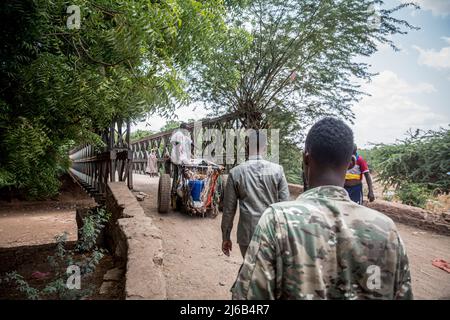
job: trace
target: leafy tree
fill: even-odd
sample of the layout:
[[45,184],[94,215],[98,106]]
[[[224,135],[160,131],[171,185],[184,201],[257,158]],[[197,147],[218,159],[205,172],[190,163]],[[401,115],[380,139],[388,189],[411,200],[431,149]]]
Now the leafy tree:
[[160,130],[160,132],[162,132],[177,129],[179,128],[182,122],[191,123],[195,122],[195,120],[193,119],[189,119],[186,121],[170,120],[166,121],[166,123]]
[[160,130],[160,132],[161,132],[167,131],[179,128],[181,121],[173,120],[167,120],[165,124]]
[[344,117],[352,121],[353,117],[351,106],[365,94],[359,90],[360,80],[369,81],[373,74],[368,71],[368,66],[361,58],[368,57],[377,51],[377,45],[386,44],[397,50],[391,39],[391,35],[400,34],[415,28],[405,21],[394,18],[396,12],[412,4],[405,3],[390,9],[373,10],[378,6],[383,7],[383,1],[361,0],[250,0],[246,1],[230,1],[227,19],[228,31],[214,40],[220,44],[214,46],[207,57],[214,62],[195,66],[189,74],[192,84],[191,91],[216,113],[237,112],[246,128],[282,128],[280,152],[281,161],[294,180],[298,181],[300,163],[296,163],[294,173],[291,165],[294,160],[301,162],[297,145],[301,142],[304,129],[319,117],[330,115]]
[[[424,189],[438,193],[446,193],[450,192],[450,177],[448,173],[450,166],[450,130],[443,128],[436,131],[427,131],[425,132],[418,130],[414,132],[408,131],[408,137],[393,144],[381,144],[377,145],[370,151],[373,159],[373,164],[378,175],[378,179],[386,186],[392,186],[398,189],[403,189],[403,194],[407,192],[417,194],[419,191]],[[409,184],[415,184],[409,187],[405,187]]]
[[80,29],[67,29],[66,22],[69,16],[66,12],[68,1],[26,0],[17,1],[7,0],[0,3],[1,44],[0,51],[0,180],[0,186],[22,190],[30,197],[46,197],[54,194],[58,191],[57,169],[67,167],[67,149],[80,142],[100,143],[100,134],[116,119],[140,120],[147,112],[157,111],[164,116],[169,116],[176,105],[187,101],[183,71],[208,50],[211,38],[223,28],[224,7],[221,0],[199,0],[195,1],[175,0],[145,1],[79,0],[72,2],[80,7],[81,17]]
[[136,130],[131,133],[131,137],[130,137],[132,141],[135,141],[151,135],[155,133],[151,130],[143,130],[137,129],[139,130]]
[[358,79],[369,80],[372,74],[368,72],[368,64],[361,62],[356,62],[358,58],[370,56],[377,51],[377,44],[387,44],[397,49],[390,38],[391,35],[406,33],[405,29],[415,28],[405,21],[394,18],[393,13],[411,4],[402,4],[392,9],[383,9],[376,12],[373,8],[377,5],[382,5],[384,1],[354,0],[323,0],[319,1],[305,0],[255,0],[241,2],[241,5],[233,5],[228,16],[229,29],[219,40],[222,44],[210,52],[210,57],[215,63],[198,66],[191,74],[194,85],[193,91],[197,93],[199,98],[213,106],[214,110],[221,112],[238,111],[247,127],[259,128],[270,126],[270,115],[277,113],[294,113],[300,121],[323,115],[336,114],[352,119],[351,105],[360,98],[363,93],[359,90]]

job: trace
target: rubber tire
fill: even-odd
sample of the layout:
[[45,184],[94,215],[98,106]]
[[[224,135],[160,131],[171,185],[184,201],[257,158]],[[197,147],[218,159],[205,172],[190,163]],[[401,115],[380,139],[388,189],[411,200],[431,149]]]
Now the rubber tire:
[[171,179],[169,174],[162,174],[159,179],[158,194],[157,205],[159,214],[160,213],[166,213],[169,211],[171,202]]

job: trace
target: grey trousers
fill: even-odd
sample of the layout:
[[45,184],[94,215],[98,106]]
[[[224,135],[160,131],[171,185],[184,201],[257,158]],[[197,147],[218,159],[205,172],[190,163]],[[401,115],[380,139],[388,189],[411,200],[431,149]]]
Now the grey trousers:
[[243,259],[245,256],[246,252],[248,248],[248,244],[247,246],[241,245],[239,244],[240,249]]

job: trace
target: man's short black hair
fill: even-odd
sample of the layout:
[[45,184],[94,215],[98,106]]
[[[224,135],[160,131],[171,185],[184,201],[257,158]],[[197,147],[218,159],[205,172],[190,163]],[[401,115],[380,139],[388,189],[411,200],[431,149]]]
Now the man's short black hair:
[[353,133],[350,127],[341,120],[331,117],[326,117],[314,124],[308,133],[305,144],[306,151],[309,152],[314,161],[324,166],[331,166],[335,167],[348,163],[352,155],[354,144],[354,140]]
[[188,129],[188,123],[182,122],[180,125],[180,129]]

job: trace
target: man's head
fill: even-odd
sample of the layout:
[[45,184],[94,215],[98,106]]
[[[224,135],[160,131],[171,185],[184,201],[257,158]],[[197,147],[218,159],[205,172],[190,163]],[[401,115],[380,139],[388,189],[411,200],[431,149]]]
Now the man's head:
[[184,122],[182,122],[181,124],[180,122],[179,130],[184,136],[189,137],[190,135],[189,124]]
[[267,153],[267,149],[268,141],[266,133],[262,130],[256,130],[250,129],[247,134],[248,134],[249,142],[249,155],[264,155]]
[[354,165],[352,155],[354,144],[353,132],[343,121],[332,117],[327,117],[315,123],[308,133],[305,144],[305,150],[303,158],[306,178],[310,187],[315,187],[326,184],[343,186],[345,181],[345,176],[346,170]]

